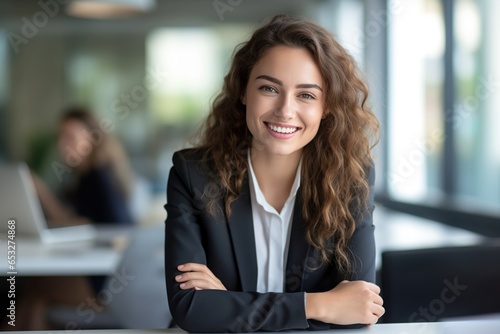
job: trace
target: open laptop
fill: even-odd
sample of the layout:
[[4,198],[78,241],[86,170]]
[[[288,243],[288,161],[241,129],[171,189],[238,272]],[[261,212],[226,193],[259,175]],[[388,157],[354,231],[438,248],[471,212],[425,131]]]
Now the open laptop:
[[67,227],[52,228],[48,228],[39,199],[37,195],[29,169],[25,163],[17,163],[13,164],[0,164],[0,234],[7,234],[9,229],[8,224],[8,220],[15,220],[16,239],[33,239],[38,240],[44,243],[52,243],[82,241],[91,241],[95,239],[96,235],[96,230],[94,226],[90,225],[83,225]]

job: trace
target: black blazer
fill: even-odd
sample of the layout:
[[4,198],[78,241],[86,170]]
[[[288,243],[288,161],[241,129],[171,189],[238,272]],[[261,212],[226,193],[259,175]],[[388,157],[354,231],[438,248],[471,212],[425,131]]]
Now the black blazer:
[[[232,214],[228,220],[220,209],[215,218],[206,211],[206,196],[203,195],[209,182],[209,174],[200,167],[201,152],[191,149],[176,152],[173,157],[173,164],[168,181],[166,210],[168,214],[166,221],[165,260],[166,283],[169,305],[174,321],[183,329],[193,332],[217,332],[274,331],[292,329],[326,329],[347,326],[337,326],[315,321],[308,321],[305,317],[305,292],[323,292],[333,288],[343,279],[334,264],[325,264],[319,268],[319,252],[309,245],[305,238],[305,225],[301,212],[303,204],[298,190],[295,204],[286,271],[285,293],[257,293],[257,266],[251,204],[248,180],[244,183],[239,197],[232,205]],[[369,211],[357,218],[357,228],[350,242],[350,249],[353,255],[354,274],[347,279],[375,282],[375,258],[374,227],[372,223],[373,196],[370,196]],[[181,290],[173,278],[180,273],[175,267],[186,262],[204,263],[220,280],[229,291],[213,290]],[[370,186],[375,181],[372,167],[368,173]],[[220,208],[225,207],[221,199]]]

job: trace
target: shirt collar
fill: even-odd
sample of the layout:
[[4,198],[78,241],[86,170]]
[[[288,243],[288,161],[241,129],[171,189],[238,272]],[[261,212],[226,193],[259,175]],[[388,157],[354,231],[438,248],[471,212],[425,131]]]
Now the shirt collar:
[[[251,159],[251,152],[248,148],[248,163],[250,174],[250,181],[251,179],[250,185],[253,192],[256,200],[258,204],[269,210],[272,208],[272,210],[277,211],[273,207],[268,204],[261,190],[257,180],[252,166]],[[294,181],[291,189],[290,194],[285,203],[285,205],[293,198],[295,197],[301,182],[301,174],[302,156],[299,163]]]

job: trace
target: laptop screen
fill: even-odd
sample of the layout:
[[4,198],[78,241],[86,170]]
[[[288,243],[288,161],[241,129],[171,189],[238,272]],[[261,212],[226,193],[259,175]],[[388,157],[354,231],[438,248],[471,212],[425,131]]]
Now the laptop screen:
[[43,230],[47,229],[47,225],[33,182],[29,169],[25,163],[17,163],[13,164],[0,164],[0,233],[7,234],[7,220],[16,220],[16,235],[30,237],[40,237]]

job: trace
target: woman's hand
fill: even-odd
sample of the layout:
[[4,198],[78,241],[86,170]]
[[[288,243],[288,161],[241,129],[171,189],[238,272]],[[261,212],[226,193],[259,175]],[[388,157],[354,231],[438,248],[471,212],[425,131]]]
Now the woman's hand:
[[381,290],[377,285],[363,281],[343,281],[330,291],[319,293],[306,293],[306,315],[307,319],[315,319],[323,322],[341,325],[356,324],[375,324],[384,313],[383,300],[379,295]]
[[178,270],[182,272],[182,274],[176,276],[175,279],[180,284],[180,288],[184,290],[189,289],[201,290],[208,289],[223,290],[227,290],[221,282],[211,271],[206,265],[194,263],[186,263],[177,267]]

